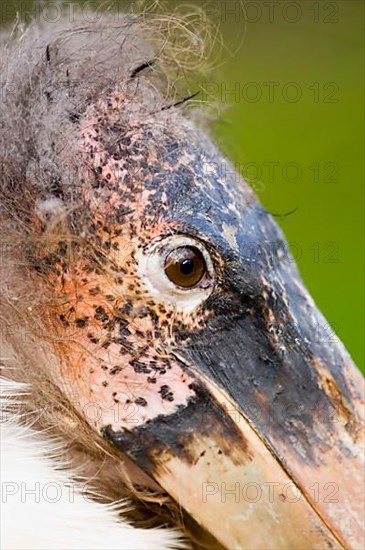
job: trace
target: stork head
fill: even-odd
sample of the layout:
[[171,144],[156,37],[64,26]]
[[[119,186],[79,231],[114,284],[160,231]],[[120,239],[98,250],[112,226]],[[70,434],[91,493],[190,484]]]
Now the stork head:
[[[30,194],[29,222],[37,242],[32,251],[32,281],[45,297],[38,308],[57,362],[52,375],[75,408],[100,433],[155,480],[225,547],[303,548],[303,543],[316,549],[356,545],[361,539],[361,434],[362,380],[341,343],[323,339],[325,322],[302,283],[280,229],[249,188],[211,142],[210,138],[177,106],[165,102],[139,70],[123,77],[123,86],[108,86],[71,111],[68,104],[44,152],[59,176],[36,196]],[[45,113],[57,121],[60,105],[50,90]],[[44,167],[41,150],[28,172],[36,179]],[[45,74],[52,74],[53,53],[47,49]]]

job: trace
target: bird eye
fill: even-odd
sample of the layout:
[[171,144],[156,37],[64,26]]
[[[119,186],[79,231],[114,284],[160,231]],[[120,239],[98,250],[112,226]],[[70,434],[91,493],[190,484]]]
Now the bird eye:
[[199,283],[206,272],[207,268],[203,255],[199,249],[193,246],[181,246],[170,252],[166,259],[164,269],[167,276],[175,285],[185,288],[192,288]]
[[162,238],[158,238],[147,246],[138,250],[136,254],[138,269],[142,283],[151,295],[160,302],[172,305],[178,310],[189,313],[206,300],[213,290],[215,283],[215,272],[213,263],[206,245],[202,241],[187,235],[173,235]]

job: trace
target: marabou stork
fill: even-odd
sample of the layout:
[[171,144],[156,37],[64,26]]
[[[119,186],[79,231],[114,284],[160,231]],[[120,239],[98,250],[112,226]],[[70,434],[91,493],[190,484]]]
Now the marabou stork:
[[[35,24],[9,36],[1,50],[0,150],[2,263],[1,272],[2,365],[5,382],[3,441],[4,449],[3,548],[175,548],[184,546],[237,549],[363,548],[363,380],[341,343],[329,343],[315,337],[324,320],[303,285],[278,226],[211,141],[207,131],[185,104],[167,93],[169,77],[162,66],[163,47],[155,41],[159,20],[150,20],[151,29],[138,16],[105,14],[101,20]],[[43,492],[46,483],[62,488],[60,499]],[[74,490],[73,499],[64,493],[65,486]]]

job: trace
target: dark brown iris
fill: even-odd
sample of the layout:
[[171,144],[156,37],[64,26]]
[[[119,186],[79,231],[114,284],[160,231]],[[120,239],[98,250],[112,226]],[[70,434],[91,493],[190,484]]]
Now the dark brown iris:
[[199,283],[206,271],[206,264],[202,254],[198,248],[191,246],[183,246],[172,251],[168,256],[165,263],[165,272],[168,278],[176,285],[185,288],[191,288]]

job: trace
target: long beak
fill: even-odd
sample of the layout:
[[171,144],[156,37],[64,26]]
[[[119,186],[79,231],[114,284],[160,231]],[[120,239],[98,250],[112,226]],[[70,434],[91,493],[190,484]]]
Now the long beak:
[[[280,335],[269,330],[265,316],[250,312],[222,331],[198,334],[189,347],[172,353],[194,380],[195,397],[175,414],[161,416],[130,432],[115,432],[107,428],[105,434],[151,476],[204,528],[226,548],[292,548],[364,548],[363,504],[364,500],[363,438],[364,388],[363,379],[341,344],[310,337],[314,325],[323,320],[305,290],[300,288],[301,305],[295,317],[292,310],[273,312],[286,319],[287,332]],[[305,310],[308,321],[304,322],[300,314]]]

